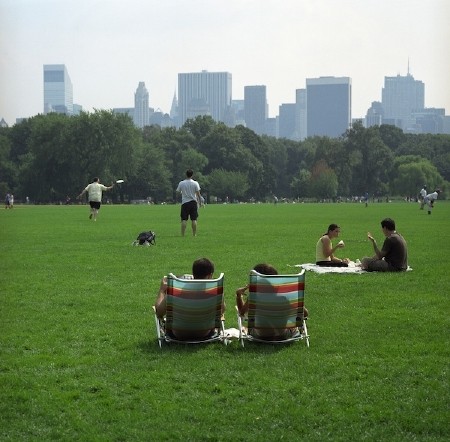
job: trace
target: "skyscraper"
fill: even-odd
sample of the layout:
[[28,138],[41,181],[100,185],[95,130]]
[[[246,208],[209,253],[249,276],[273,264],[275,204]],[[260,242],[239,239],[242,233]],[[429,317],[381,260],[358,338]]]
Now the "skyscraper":
[[348,77],[319,77],[321,78],[306,79],[307,109],[307,137],[318,135],[319,136],[340,137],[350,126],[351,122],[351,79]]
[[296,104],[292,103],[284,103],[279,106],[278,132],[278,138],[285,138],[294,140],[295,136],[296,126]]
[[178,73],[178,123],[181,127],[188,118],[194,118],[199,115],[210,115],[216,121],[225,121],[231,105],[232,87],[232,78],[231,73],[225,72],[211,72],[203,71],[199,73]]
[[382,90],[382,105],[386,122],[392,122],[406,131],[411,123],[411,116],[413,112],[421,112],[424,108],[424,82],[415,79],[409,72],[406,76],[386,77],[384,87]]
[[266,94],[266,85],[257,85],[253,86],[244,86],[244,108],[245,122],[247,127],[255,132],[256,134],[261,135],[265,133],[265,125],[267,117],[268,109]]
[[149,95],[148,91],[145,86],[145,82],[139,82],[138,87],[135,93],[135,99],[134,116],[133,120],[136,127],[142,128],[145,126],[149,125],[150,116],[149,103]]
[[296,104],[295,127],[295,139],[300,141],[304,140],[307,136],[307,98],[306,89],[296,89]]
[[44,114],[51,112],[73,115],[73,87],[66,67],[62,64],[57,64],[53,65],[44,65],[43,68],[44,92]]

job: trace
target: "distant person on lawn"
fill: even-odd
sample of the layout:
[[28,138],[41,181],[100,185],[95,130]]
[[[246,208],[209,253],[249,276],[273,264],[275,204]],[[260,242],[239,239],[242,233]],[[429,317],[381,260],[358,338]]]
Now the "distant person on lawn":
[[370,232],[368,232],[367,237],[371,241],[375,252],[375,256],[371,258],[366,257],[361,260],[361,268],[370,272],[393,272],[406,271],[408,267],[408,257],[407,244],[403,237],[397,232],[394,220],[389,218],[381,220],[381,225],[382,231],[386,238],[385,239],[381,251],[378,247],[376,241]]
[[196,236],[197,229],[198,207],[202,205],[200,190],[200,186],[198,182],[192,179],[193,172],[190,168],[186,172],[186,179],[179,182],[176,192],[181,193],[182,199],[181,211],[180,215],[181,219],[181,233],[184,237],[187,224],[189,218],[191,219],[191,223],[193,236]]
[[420,210],[423,210],[424,208],[425,202],[425,198],[427,194],[427,187],[425,184],[422,189],[421,189],[419,194],[420,200]]
[[438,195],[439,195],[441,191],[440,189],[436,189],[436,191],[429,194],[425,196],[424,201],[428,208],[428,214],[431,215],[431,212],[434,206],[434,202],[438,199]]

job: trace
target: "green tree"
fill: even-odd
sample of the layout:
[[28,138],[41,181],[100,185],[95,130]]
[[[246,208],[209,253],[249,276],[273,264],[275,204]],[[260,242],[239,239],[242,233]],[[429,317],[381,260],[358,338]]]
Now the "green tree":
[[238,172],[227,171],[223,169],[215,169],[208,175],[209,185],[209,194],[219,197],[223,200],[227,197],[232,201],[236,199],[241,199],[245,197],[248,189],[248,181],[246,176],[244,173]]
[[320,199],[326,199],[335,198],[337,195],[338,184],[338,180],[336,175],[332,168],[329,167],[327,163],[323,160],[319,160],[315,165],[311,173],[310,182],[310,190],[311,196],[314,196]]
[[9,191],[16,193],[17,180],[18,174],[18,169],[15,163],[10,159],[11,147],[11,143],[9,138],[4,134],[0,132],[0,194],[3,195]]
[[311,172],[305,169],[300,169],[298,175],[293,177],[291,183],[292,194],[296,198],[301,198],[310,196]]
[[215,122],[211,116],[198,116],[193,119],[189,119],[184,123],[183,128],[184,130],[193,135],[197,143],[206,136],[213,131],[215,127],[218,123]]
[[437,169],[431,162],[417,155],[409,155],[396,158],[394,162],[394,177],[391,183],[390,189],[392,194],[411,196],[417,196],[419,191],[424,184],[428,186],[429,189],[440,187],[444,184],[444,181]]
[[220,169],[232,172],[238,172],[246,176],[248,181],[248,191],[251,195],[259,190],[260,178],[263,174],[263,165],[261,161],[253,155],[251,151],[246,147],[242,143],[238,132],[233,129],[227,127],[223,124],[217,124],[211,132],[199,142],[199,149],[209,160],[208,166],[204,169],[206,174],[210,174],[213,170]]

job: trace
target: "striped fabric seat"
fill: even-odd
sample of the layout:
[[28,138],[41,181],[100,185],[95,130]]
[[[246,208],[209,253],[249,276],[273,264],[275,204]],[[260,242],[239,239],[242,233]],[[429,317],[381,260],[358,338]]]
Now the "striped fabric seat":
[[[224,322],[222,318],[222,308],[224,292],[223,286],[224,280],[223,272],[217,279],[193,280],[181,279],[170,273],[167,278],[166,315],[163,330],[158,330],[158,340],[167,342],[174,341],[185,343],[191,343],[210,342],[216,340],[223,340]],[[213,332],[205,338],[199,339],[178,340],[173,336],[173,331],[180,332],[187,335],[199,336]]]
[[292,275],[264,275],[252,270],[250,276],[248,299],[248,317],[240,318],[241,342],[244,346],[244,339],[265,342],[287,342],[302,339],[306,339],[307,346],[309,346],[309,339],[304,318],[305,271]]

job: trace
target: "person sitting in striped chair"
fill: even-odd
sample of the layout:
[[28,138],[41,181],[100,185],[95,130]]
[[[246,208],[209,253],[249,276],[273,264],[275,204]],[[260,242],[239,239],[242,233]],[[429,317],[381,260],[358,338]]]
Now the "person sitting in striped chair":
[[[249,328],[248,333],[256,338],[269,339],[286,339],[291,337],[295,334],[299,333],[298,326],[293,328],[288,328],[282,329],[274,328],[270,330],[259,330],[255,329],[253,330]],[[239,314],[242,317],[248,314],[249,306],[248,299],[244,301],[243,298],[249,288],[249,284],[236,290],[236,303]],[[262,263],[254,266],[253,270],[254,270],[262,275],[278,275],[278,272],[272,264]],[[308,316],[308,311],[305,306],[303,309],[303,316],[306,320]]]
[[[195,279],[199,280],[206,279],[213,279],[214,263],[207,258],[199,258],[193,262],[192,269],[192,275],[184,275],[183,279]],[[166,275],[162,280],[155,304],[154,306],[156,314],[161,319],[165,317],[167,311],[166,302],[168,283]],[[212,330],[208,330],[201,335],[186,332],[178,330],[171,330],[174,337],[181,340],[188,339],[200,339],[205,338],[214,333],[217,330],[213,329]],[[222,303],[222,316],[224,313],[226,304]]]

